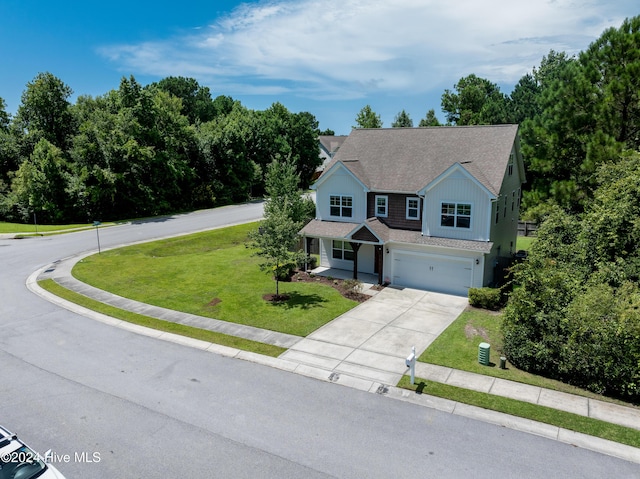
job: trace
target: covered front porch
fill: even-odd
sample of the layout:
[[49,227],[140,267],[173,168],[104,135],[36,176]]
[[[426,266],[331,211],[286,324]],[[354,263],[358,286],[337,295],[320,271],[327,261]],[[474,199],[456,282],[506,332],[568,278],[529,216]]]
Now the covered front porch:
[[[339,279],[353,279],[353,271],[322,266],[319,266],[308,272],[309,273],[325,277],[329,277]],[[378,275],[360,272],[357,279],[363,283],[363,288],[366,289],[378,284]]]
[[383,284],[384,240],[377,235],[366,224],[343,222],[331,222],[312,220],[300,232],[303,237],[304,250],[307,255],[310,253],[312,241],[317,238],[320,259],[319,266],[342,271],[350,271],[352,279],[362,279],[358,277],[365,274],[375,277],[376,284]]

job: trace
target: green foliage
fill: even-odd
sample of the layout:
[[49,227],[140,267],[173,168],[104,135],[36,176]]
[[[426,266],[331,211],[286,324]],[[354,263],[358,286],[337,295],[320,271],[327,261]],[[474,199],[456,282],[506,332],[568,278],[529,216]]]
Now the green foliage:
[[176,97],[181,99],[182,103],[181,113],[189,119],[190,123],[210,121],[216,117],[218,112],[216,106],[212,100],[209,88],[200,86],[196,80],[192,78],[178,77],[168,77],[161,80],[156,84],[158,88]]
[[63,151],[67,147],[70,136],[74,133],[74,123],[70,111],[70,104],[68,100],[72,93],[72,89],[49,72],[38,74],[33,81],[28,83],[26,89],[23,93],[15,121],[21,130],[30,138],[30,144],[35,145],[42,137]]
[[345,288],[349,291],[356,293],[361,293],[363,289],[363,285],[361,281],[357,279],[350,278],[343,280],[343,284]]
[[9,119],[10,119],[9,115],[6,111],[6,104],[3,98],[1,96],[0,99],[0,131],[8,131],[9,123]]
[[514,268],[515,288],[505,309],[504,322],[505,352],[512,363],[523,370],[545,374],[594,391],[637,401],[640,397],[640,293],[638,286],[640,275],[640,177],[640,153],[626,154],[616,162],[602,166],[597,176],[599,185],[594,194],[594,201],[582,216],[570,215],[558,208],[539,226],[537,240],[532,243],[528,259]]
[[37,143],[31,156],[21,164],[16,174],[12,185],[16,203],[22,214],[22,219],[27,221],[35,211],[40,216],[41,221],[54,222],[61,220],[64,216],[64,212],[68,179],[68,166],[62,155],[62,151],[44,138]]
[[447,122],[458,126],[467,125],[498,124],[510,122],[507,110],[507,97],[501,93],[498,85],[472,74],[466,77],[461,78],[454,87],[454,91],[446,89],[442,96],[442,109],[447,115]]
[[481,288],[470,288],[468,292],[469,301],[470,305],[475,307],[492,310],[497,310],[503,307],[505,296],[500,288],[494,288],[485,287]]
[[391,125],[394,128],[400,128],[413,127],[413,121],[410,117],[408,113],[404,109],[399,113],[397,114],[394,120]]
[[[170,77],[146,86],[139,84],[133,76],[122,79],[118,88],[98,97],[80,96],[74,106],[67,102],[72,90],[51,73],[43,73],[28,84],[15,119],[6,114],[4,101],[0,100],[0,219],[22,220],[36,208],[44,209],[37,214],[42,221],[90,221],[154,215],[243,201],[263,194],[266,169],[274,158],[290,158],[299,174],[299,187],[307,188],[316,169],[321,163],[317,139],[319,131],[315,117],[308,112],[292,113],[277,102],[265,111],[249,110],[228,96],[219,96],[212,100],[209,90],[192,78]],[[37,160],[31,157],[42,139],[57,148],[54,160]],[[37,187],[49,181],[53,186]],[[44,154],[41,146],[38,156]]]
[[383,124],[381,120],[380,115],[375,113],[372,109],[370,105],[365,105],[358,113],[355,120],[356,125],[351,128],[382,128]]
[[276,296],[279,296],[279,282],[289,278],[296,265],[304,260],[304,253],[298,249],[298,232],[303,225],[304,205],[298,187],[298,177],[294,164],[289,161],[274,160],[267,171],[266,188],[268,196],[265,205],[264,220],[260,222],[259,229],[250,233],[251,245],[258,250],[256,254],[261,257],[262,261],[259,266],[262,270],[273,274],[276,282]]
[[430,109],[425,116],[426,117],[420,120],[419,127],[442,126],[436,116],[435,111],[434,109]]
[[582,212],[591,200],[596,186],[596,172],[599,166],[617,158],[623,149],[639,150],[640,144],[640,15],[623,21],[620,28],[610,28],[576,58],[552,51],[543,60],[539,68],[533,71],[534,84],[529,78],[521,80],[526,91],[535,92],[537,86],[536,102],[525,102],[530,105],[528,116],[521,115],[523,155],[527,167],[529,190],[523,196],[524,210],[537,207],[542,201],[556,204],[571,211]]

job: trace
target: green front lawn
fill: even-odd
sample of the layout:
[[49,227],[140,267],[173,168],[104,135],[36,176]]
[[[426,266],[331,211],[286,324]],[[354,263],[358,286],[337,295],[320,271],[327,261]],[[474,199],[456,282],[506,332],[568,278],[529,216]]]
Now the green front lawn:
[[[503,340],[501,329],[502,318],[501,314],[478,309],[472,309],[464,312],[428,347],[418,359],[420,361],[514,381],[531,385],[625,405],[629,404],[609,398],[557,381],[523,371],[516,368],[508,362],[505,370],[499,368]],[[478,362],[478,347],[481,342],[490,343],[490,366],[484,366]]]
[[531,247],[531,244],[535,241],[536,237],[534,236],[518,236],[517,239],[516,246],[516,250],[524,250],[529,251]]
[[[25,234],[36,234],[36,226],[33,224],[24,224],[16,223],[0,222],[0,234],[8,233]],[[38,234],[62,231],[67,231],[81,229],[86,229],[94,226],[91,224],[76,224],[54,225],[43,225],[37,224],[37,231]]]
[[345,298],[333,288],[318,284],[280,282],[280,293],[289,294],[290,300],[277,305],[263,299],[264,295],[275,293],[275,281],[258,267],[259,259],[245,245],[248,231],[257,228],[257,223],[247,224],[107,251],[84,259],[73,268],[73,275],[81,281],[116,294],[146,303],[208,317],[301,336],[305,336],[358,304]]

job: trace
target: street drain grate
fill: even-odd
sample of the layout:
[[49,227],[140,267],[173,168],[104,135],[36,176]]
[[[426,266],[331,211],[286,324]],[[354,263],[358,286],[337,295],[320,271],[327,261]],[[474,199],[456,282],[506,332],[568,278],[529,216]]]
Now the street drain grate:
[[45,273],[49,273],[55,271],[55,268],[50,268],[44,271]]
[[384,394],[388,393],[389,390],[388,387],[382,384],[380,384],[376,391],[377,394]]
[[329,381],[333,382],[337,382],[339,379],[341,374],[333,372],[329,375]]

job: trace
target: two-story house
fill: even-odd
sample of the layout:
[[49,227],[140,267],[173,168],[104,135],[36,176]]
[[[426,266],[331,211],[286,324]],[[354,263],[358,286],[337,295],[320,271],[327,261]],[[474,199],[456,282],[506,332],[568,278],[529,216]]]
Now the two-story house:
[[470,287],[480,287],[493,283],[498,265],[515,253],[522,183],[525,179],[517,125],[372,129],[354,129],[312,188],[316,190],[316,217],[300,231],[305,238],[319,238],[321,266],[353,271],[354,278],[360,272],[376,274],[380,283],[465,295]]

